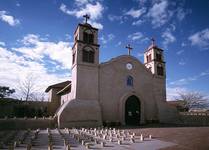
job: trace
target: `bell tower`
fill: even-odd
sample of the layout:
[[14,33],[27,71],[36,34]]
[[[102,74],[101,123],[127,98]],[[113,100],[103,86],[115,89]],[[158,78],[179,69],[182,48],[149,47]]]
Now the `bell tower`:
[[165,63],[164,59],[163,50],[156,46],[155,41],[152,37],[152,43],[146,51],[145,50],[144,57],[144,63],[145,67],[149,69],[153,75],[153,90],[155,97],[156,100],[161,101],[166,101],[166,76]]
[[152,43],[146,51],[145,50],[144,57],[144,63],[147,69],[148,68],[156,77],[165,78],[166,76],[165,65],[163,53],[163,50],[157,47],[155,43],[155,41],[152,37]]
[[72,48],[72,93],[74,93],[73,98],[79,99],[96,100],[98,99],[98,75],[99,57],[99,53],[98,34],[98,29],[93,27],[87,22],[90,17],[91,16],[86,15],[82,16],[85,17],[85,22],[81,24],[82,23],[78,24],[78,25],[74,33],[74,44]]

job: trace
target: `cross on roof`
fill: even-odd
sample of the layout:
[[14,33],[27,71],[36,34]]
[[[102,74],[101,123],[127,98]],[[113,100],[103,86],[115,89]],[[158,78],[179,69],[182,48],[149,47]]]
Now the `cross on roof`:
[[151,39],[153,47],[155,44],[155,39],[153,37]]
[[85,22],[86,24],[89,18],[90,20],[90,15],[86,14],[82,16],[85,18]]
[[128,54],[129,56],[132,49],[133,49],[130,45],[129,43],[125,48],[129,49],[128,50]]

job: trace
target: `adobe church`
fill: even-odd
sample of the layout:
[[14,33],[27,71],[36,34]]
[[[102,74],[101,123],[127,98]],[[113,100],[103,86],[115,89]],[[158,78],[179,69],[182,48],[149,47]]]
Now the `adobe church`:
[[176,109],[168,105],[166,101],[166,71],[163,50],[155,45],[154,41],[144,53],[144,63],[140,62],[136,57],[130,55],[131,46],[127,46],[129,51],[128,55],[122,55],[111,59],[110,61],[99,63],[99,56],[98,29],[91,26],[91,25],[86,22],[78,25],[74,33],[74,44],[72,48],[72,74],[71,81],[64,82],[49,86],[46,90],[49,94],[49,101],[51,101],[50,109],[55,112],[55,116],[59,127],[88,126],[99,126],[106,122],[124,125],[139,125],[155,121],[163,123],[175,123],[178,119],[178,115]]

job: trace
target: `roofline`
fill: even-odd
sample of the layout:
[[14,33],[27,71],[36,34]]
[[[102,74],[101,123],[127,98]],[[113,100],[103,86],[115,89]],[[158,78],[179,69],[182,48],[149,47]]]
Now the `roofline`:
[[58,95],[65,91],[66,89],[72,85],[72,83],[70,83],[62,89],[56,93]]
[[57,85],[68,82],[71,83],[71,81],[69,80],[62,82],[48,86],[45,91],[45,92],[49,92],[51,88],[53,88],[54,85],[54,88],[59,88],[61,87],[56,87],[56,85]]
[[[92,29],[98,31],[98,29],[93,27],[89,24],[87,25],[79,23],[77,26],[75,32],[74,30],[74,34],[75,34],[79,26],[87,27]],[[90,25],[90,26],[89,27],[89,25]]]
[[164,50],[160,48],[155,45],[151,47],[148,47],[144,52],[144,53],[147,52],[152,49],[155,48],[161,51],[165,51]]

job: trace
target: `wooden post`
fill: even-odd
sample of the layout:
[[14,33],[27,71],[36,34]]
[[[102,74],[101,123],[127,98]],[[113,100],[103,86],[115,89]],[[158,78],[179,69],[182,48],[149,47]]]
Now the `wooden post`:
[[140,140],[143,141],[144,141],[144,138],[142,134],[141,133]]
[[48,146],[48,150],[53,150],[53,145],[50,143]]
[[103,142],[101,142],[101,147],[105,147],[105,143]]
[[66,147],[66,150],[70,150],[71,148],[70,149],[70,145],[69,143]]
[[27,150],[31,150],[32,147],[31,144],[27,144]]

